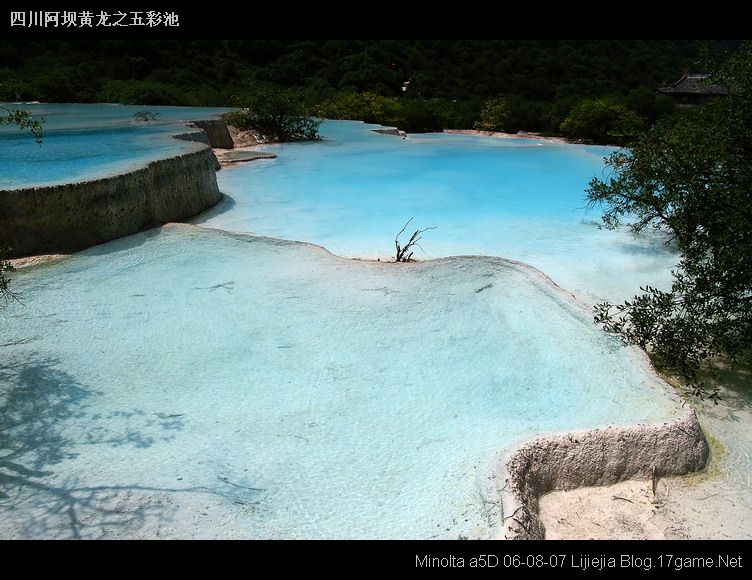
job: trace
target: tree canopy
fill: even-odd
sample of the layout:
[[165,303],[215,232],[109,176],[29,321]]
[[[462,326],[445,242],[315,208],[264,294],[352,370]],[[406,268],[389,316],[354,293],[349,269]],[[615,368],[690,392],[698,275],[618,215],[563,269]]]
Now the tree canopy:
[[724,65],[718,69],[712,80],[730,93],[703,106],[684,109],[658,123],[638,139],[630,149],[614,153],[607,162],[614,172],[607,180],[593,179],[588,190],[590,204],[606,206],[603,222],[611,229],[626,221],[636,233],[648,227],[667,232],[680,254],[670,290],[660,290],[648,285],[641,288],[642,293],[620,305],[605,303],[598,306],[596,320],[609,330],[646,349],[660,367],[680,375],[701,394],[705,390],[698,373],[718,357],[749,361],[752,344],[752,45],[745,45]]
[[236,103],[244,108],[240,111],[233,112],[223,115],[226,122],[243,130],[253,131],[261,142],[285,142],[315,140],[321,139],[318,132],[321,121],[311,119],[302,103],[302,97],[293,90],[267,90],[256,93]]
[[584,99],[572,109],[570,113],[560,125],[561,132],[568,137],[586,139],[601,142],[629,142],[642,128],[644,121],[624,104],[612,98]]
[[[263,86],[300,90],[310,110],[324,103],[343,105],[349,95],[367,93],[393,101],[397,110],[379,104],[370,120],[390,124],[396,119],[405,130],[434,130],[444,128],[470,128],[476,123],[491,120],[491,124],[509,130],[559,132],[560,126],[579,102],[606,98],[649,122],[661,105],[655,101],[654,87],[677,79],[684,69],[695,69],[703,42],[687,40],[242,40],[224,41],[88,40],[84,42],[16,40],[0,42],[0,101],[37,100],[51,102],[116,102],[151,105],[234,105]],[[490,109],[484,119],[480,115],[490,99],[506,103],[501,124]],[[708,41],[711,51],[734,45],[735,41]]]

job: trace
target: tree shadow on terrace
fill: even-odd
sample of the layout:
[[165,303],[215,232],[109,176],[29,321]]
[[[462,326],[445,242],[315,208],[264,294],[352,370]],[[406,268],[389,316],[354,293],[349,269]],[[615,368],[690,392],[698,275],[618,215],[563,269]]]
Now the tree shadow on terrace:
[[146,449],[157,443],[170,441],[185,427],[180,414],[150,413],[138,409],[122,410],[104,415],[93,412],[91,403],[98,393],[62,370],[56,359],[23,356],[24,360],[12,360],[12,351],[4,350],[0,365],[0,523],[0,536],[23,538],[91,538],[140,536],[140,530],[158,530],[160,525],[175,520],[177,508],[173,501],[174,494],[197,493],[214,495],[235,503],[255,503],[259,501],[259,490],[220,478],[216,488],[198,487],[162,488],[139,485],[87,485],[80,474],[59,475],[61,463],[75,460],[81,445],[126,446]]

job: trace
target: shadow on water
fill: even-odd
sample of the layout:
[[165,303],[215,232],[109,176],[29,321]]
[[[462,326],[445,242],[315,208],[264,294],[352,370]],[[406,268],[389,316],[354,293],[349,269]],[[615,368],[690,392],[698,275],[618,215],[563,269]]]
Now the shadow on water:
[[153,228],[107,242],[83,250],[78,254],[88,256],[102,256],[125,251],[126,250],[133,250],[142,246],[149,241],[150,238],[159,235],[161,223],[154,223]]
[[194,217],[188,220],[188,223],[199,225],[209,220],[233,209],[237,202],[231,197],[223,193],[222,198],[217,204]]
[[654,237],[650,238],[633,236],[627,241],[619,243],[618,246],[622,253],[635,256],[656,257],[662,257],[675,255],[677,250],[671,243],[667,243],[665,238]]
[[94,413],[92,403],[98,394],[96,390],[81,384],[61,369],[60,361],[25,356],[20,360],[7,361],[9,352],[5,351],[0,362],[0,523],[0,535],[22,538],[96,538],[137,536],[147,523],[151,532],[176,518],[175,494],[195,493],[208,494],[236,503],[255,503],[261,490],[234,483],[227,478],[220,478],[216,488],[197,487],[161,488],[137,484],[87,485],[85,472],[72,470],[64,463],[74,461],[87,446],[128,447],[145,450],[158,443],[170,442],[184,427],[182,414],[150,413],[136,409],[106,413]]
[[742,422],[744,414],[748,416],[752,409],[752,366],[740,362],[735,365],[722,361],[714,361],[713,373],[708,372],[702,373],[700,378],[710,386],[717,386],[722,398],[720,404],[716,405],[708,401],[703,402],[702,407],[705,412],[722,420],[737,422]]

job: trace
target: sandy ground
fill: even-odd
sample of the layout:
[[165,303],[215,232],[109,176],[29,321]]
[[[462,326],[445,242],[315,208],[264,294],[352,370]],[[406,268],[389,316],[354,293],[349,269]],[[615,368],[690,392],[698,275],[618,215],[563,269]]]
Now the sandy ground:
[[228,129],[232,138],[236,148],[252,147],[261,144],[261,143],[251,131],[247,131],[241,130],[237,127],[232,125],[227,125]]
[[694,475],[658,480],[654,494],[651,481],[629,481],[610,486],[551,493],[541,499],[540,514],[545,527],[547,539],[752,539],[752,479],[749,469],[749,461],[752,454],[752,434],[749,426],[752,422],[752,378],[748,371],[722,377],[721,393],[724,398],[718,406],[708,401],[696,403],[698,415],[711,445],[711,458],[705,471]]
[[238,163],[252,161],[259,159],[269,159],[276,158],[276,154],[265,151],[258,150],[259,146],[267,144],[259,141],[256,135],[250,131],[242,131],[233,125],[228,125],[228,129],[235,145],[234,149],[222,149],[214,148],[213,150],[221,166]]
[[517,133],[491,132],[472,130],[448,129],[443,131],[445,133],[477,136],[498,138],[515,139],[535,139],[542,140],[554,143],[571,143],[573,142],[562,137],[542,136],[540,133],[521,131]]
[[46,255],[39,255],[14,259],[10,260],[11,265],[16,269],[18,269],[33,266],[41,263],[59,259],[67,256],[67,254],[50,254]]

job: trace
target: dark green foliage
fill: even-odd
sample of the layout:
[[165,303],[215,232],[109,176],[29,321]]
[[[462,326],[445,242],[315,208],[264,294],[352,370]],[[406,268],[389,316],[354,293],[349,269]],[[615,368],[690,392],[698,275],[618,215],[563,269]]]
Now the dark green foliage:
[[315,108],[316,115],[323,118],[334,119],[340,119],[361,120],[367,123],[378,123],[386,125],[395,125],[401,114],[401,105],[395,98],[387,97],[368,92],[360,93],[347,93],[338,94],[322,103]]
[[[435,130],[442,127],[472,128],[488,98],[505,98],[509,108],[505,129],[556,132],[574,105],[584,100],[617,94],[627,108],[650,123],[659,116],[652,94],[657,85],[676,80],[684,68],[694,68],[702,44],[697,41],[667,40],[352,40],[125,41],[89,40],[85,42],[0,40],[0,101],[33,100],[60,102],[121,102],[130,104],[229,105],[245,100],[251,86],[266,84],[303,90],[307,105],[314,105],[364,92],[400,101],[401,116],[387,112],[370,118],[377,122],[400,121],[407,130]],[[410,81],[408,91],[402,92],[405,81]]]
[[625,106],[612,98],[605,97],[601,98],[584,100],[574,107],[560,126],[561,132],[566,136],[573,139],[581,139],[604,143],[623,143],[628,142],[635,137],[645,124],[645,120],[639,117]]
[[7,302],[14,299],[17,299],[16,294],[10,289],[10,279],[6,277],[6,273],[15,270],[8,259],[9,251],[6,246],[0,246],[0,308],[4,307]]
[[561,133],[570,138],[574,139],[613,144],[629,144],[644,129],[650,126],[659,119],[672,113],[675,107],[674,101],[668,97],[661,95],[645,86],[632,89],[624,98],[613,95],[579,101],[568,110],[566,116],[559,126]]
[[395,124],[401,129],[407,132],[417,133],[434,132],[439,132],[451,125],[450,120],[450,114],[444,102],[438,99],[407,99],[402,102],[402,107],[401,116]]
[[516,132],[516,127],[512,126],[510,108],[507,102],[504,98],[495,97],[487,100],[483,109],[480,114],[480,120],[475,123],[474,129],[481,131],[492,132]]
[[700,107],[682,111],[660,122],[636,141],[631,150],[614,153],[608,162],[614,173],[605,182],[594,178],[588,190],[589,203],[606,205],[603,220],[607,227],[614,227],[626,219],[634,231],[650,228],[665,230],[681,253],[671,289],[665,292],[646,286],[640,295],[620,305],[600,304],[595,319],[607,329],[646,349],[661,367],[680,374],[701,393],[704,386],[698,382],[698,372],[716,358],[749,359],[752,345],[752,47],[746,46],[716,76],[716,81],[729,90],[730,95]]
[[287,91],[271,89],[260,91],[242,101],[243,110],[227,114],[223,117],[227,123],[240,129],[253,131],[262,141],[284,142],[313,140],[321,139],[318,132],[321,122],[310,117],[307,113],[301,98],[292,91]]
[[171,84],[146,80],[132,80],[128,81],[112,80],[104,84],[100,93],[104,102],[116,102],[134,105],[160,105],[183,104],[185,99],[180,88]]
[[456,107],[439,99],[430,99],[380,96],[373,93],[341,93],[315,107],[314,110],[318,116],[330,119],[355,119],[367,122],[397,127],[405,131],[416,133],[441,131],[445,128],[461,126],[459,119],[467,111],[462,107]]
[[675,105],[673,100],[668,96],[657,94],[655,91],[643,86],[630,91],[625,100],[626,106],[638,116],[646,120],[647,124],[651,125],[660,118],[673,112]]

